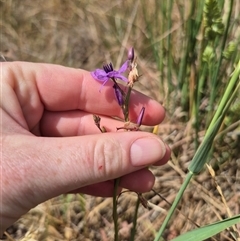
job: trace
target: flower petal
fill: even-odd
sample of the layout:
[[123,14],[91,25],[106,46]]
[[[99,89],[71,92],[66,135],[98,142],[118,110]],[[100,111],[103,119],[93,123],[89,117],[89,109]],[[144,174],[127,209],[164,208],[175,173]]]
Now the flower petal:
[[109,79],[108,75],[104,70],[100,69],[96,69],[95,71],[91,72],[92,77],[96,80],[103,82],[109,81],[107,80]]
[[100,93],[102,89],[109,79],[105,81],[104,81],[99,90]]
[[128,78],[127,78],[124,76],[120,74],[115,74],[114,77],[118,79],[120,79],[125,82],[128,82]]
[[128,60],[124,62],[124,63],[117,72],[121,74],[122,73],[123,73],[127,70],[129,61]]
[[107,74],[108,77],[111,78],[120,79],[126,82],[128,82],[128,79],[124,76],[122,75],[117,71],[114,70],[108,73]]

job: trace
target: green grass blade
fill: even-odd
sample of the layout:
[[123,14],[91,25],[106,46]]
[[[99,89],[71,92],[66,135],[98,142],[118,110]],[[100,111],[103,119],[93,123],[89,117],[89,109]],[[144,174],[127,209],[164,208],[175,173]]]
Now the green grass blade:
[[188,168],[190,172],[194,173],[192,174],[197,174],[200,172],[207,161],[207,158],[210,151],[212,147],[212,144],[216,135],[217,134],[220,127],[224,118],[224,115],[223,115],[219,117],[219,118],[214,124],[213,128],[211,128],[211,132],[209,132],[206,134],[202,143],[197,150]]
[[240,215],[236,215],[238,216],[233,217],[205,226],[201,228],[196,229],[188,232],[172,240],[173,241],[202,241],[213,236],[218,233],[226,229],[235,224],[240,223]]
[[[233,0],[231,0],[230,3],[230,7],[229,11],[226,25],[222,42],[221,46],[220,55],[217,65],[216,69],[215,70],[213,75],[212,86],[212,92],[210,96],[210,101],[209,106],[210,104],[210,110],[212,110],[214,105],[214,101],[216,97],[217,92],[213,90],[216,89],[217,84],[217,80],[219,73],[219,71],[221,67],[223,56],[224,50],[226,43],[229,31],[230,23],[233,7]],[[211,111],[210,112],[211,114]]]
[[230,96],[233,90],[236,86],[238,79],[239,81],[240,71],[240,59],[234,71],[231,76],[231,78],[228,85],[223,97],[222,97],[221,101],[213,118],[211,122],[207,131],[208,133],[216,121],[223,112],[224,110],[226,113],[227,109],[224,107],[226,107]]
[[[156,237],[154,241],[159,241],[162,235],[163,231],[164,231],[180,200],[185,190],[193,175],[200,172],[207,161],[207,157],[208,155],[215,137],[220,127],[226,113],[233,99],[236,94],[240,84],[237,85],[237,81],[239,80],[240,72],[240,60],[237,66],[232,75],[223,97],[215,114],[206,133],[205,137],[202,143],[199,147],[192,160],[189,166],[189,172],[186,177],[186,178],[179,191],[159,231],[158,232]],[[235,92],[233,90],[235,86]]]
[[[239,89],[239,83],[237,86],[237,81],[239,80],[240,70],[240,60],[239,62],[231,77],[231,78],[222,98],[215,114],[206,132],[205,138],[194,156],[192,161],[189,166],[189,170],[195,174],[199,173],[201,171],[207,160],[207,157],[212,145],[214,139],[221,125],[225,115],[229,107],[232,102],[233,98],[236,94],[238,87]],[[235,87],[235,92],[234,90]]]
[[162,234],[166,227],[174,212],[178,204],[181,199],[181,198],[191,179],[193,175],[193,173],[189,172],[186,177],[184,183],[182,184],[180,189],[167,215],[163,223],[154,240],[155,241],[159,241],[162,235]]

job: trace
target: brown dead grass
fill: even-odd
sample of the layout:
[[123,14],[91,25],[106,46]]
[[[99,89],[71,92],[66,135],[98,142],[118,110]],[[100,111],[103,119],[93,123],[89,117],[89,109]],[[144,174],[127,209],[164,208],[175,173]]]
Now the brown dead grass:
[[[47,1],[13,0],[1,0],[0,5],[2,16],[0,24],[1,28],[0,50],[7,60],[15,60],[53,63],[90,70],[100,66],[105,62],[111,61],[118,67],[124,58],[126,47],[135,46],[139,60],[139,67],[142,74],[141,83],[138,84],[138,88],[165,104],[165,98],[159,95],[158,77],[159,75],[151,53],[147,39],[146,28],[142,15],[141,6],[143,2],[133,1],[105,1],[101,0],[69,1],[51,0]],[[216,146],[213,163],[215,163],[216,181],[212,178],[207,169],[194,179],[186,191],[175,215],[165,233],[166,241],[179,234],[195,228],[197,224],[201,226],[240,212],[240,179],[239,134],[234,133],[235,128],[222,139],[216,140]],[[40,205],[21,218],[18,222],[8,229],[6,240],[101,240],[108,241],[113,240],[112,204],[111,199],[97,198],[78,194],[58,197]],[[163,167],[152,168],[156,178],[156,184],[154,189],[168,200],[168,202],[173,202],[187,171],[187,167],[194,153],[194,134],[190,124],[180,121],[185,114],[180,107],[173,110],[171,109],[164,123],[159,126],[158,134],[172,147],[172,157],[168,164]],[[159,228],[169,207],[168,203],[152,192],[143,195],[149,201],[151,208],[147,209],[141,206],[139,211],[137,235],[136,240],[152,240],[156,232]],[[120,196],[118,210],[120,218],[120,230],[121,240],[128,240],[131,227],[136,199],[136,194],[126,192]],[[234,240],[231,235],[232,228],[209,240]],[[216,187],[217,182],[226,200],[225,204]],[[178,21],[171,31],[177,31],[180,22]],[[149,1],[149,11],[154,11],[153,6]],[[200,139],[205,134],[200,132]],[[173,17],[179,20],[177,15]]]

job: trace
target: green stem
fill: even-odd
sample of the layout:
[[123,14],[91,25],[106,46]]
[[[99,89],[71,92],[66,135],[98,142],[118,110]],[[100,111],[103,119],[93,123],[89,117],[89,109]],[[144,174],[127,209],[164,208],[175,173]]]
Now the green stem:
[[180,201],[183,194],[191,179],[193,175],[193,173],[191,172],[189,172],[186,177],[184,182],[181,187],[168,213],[159,231],[158,232],[156,237],[155,237],[154,241],[159,241],[162,236],[163,232],[165,229],[175,210],[179,202]]
[[207,136],[208,131],[213,127],[216,121],[220,116],[223,112],[225,115],[226,107],[228,102],[230,97],[231,97],[231,93],[233,92],[234,88],[236,88],[237,84],[238,79],[239,81],[240,69],[240,59],[234,71],[231,76],[231,78],[226,89],[218,107],[215,114],[214,113],[213,119],[212,119],[207,131],[206,134]]
[[212,81],[212,87],[211,85],[212,92],[210,96],[210,100],[209,103],[210,109],[209,114],[210,116],[213,109],[213,103],[215,99],[216,93],[215,89],[216,89],[217,78],[219,74],[220,69],[223,57],[223,53],[227,39],[228,35],[228,32],[230,24],[231,17],[233,6],[233,4],[234,0],[231,0],[230,3],[230,9],[228,15],[226,26],[225,30],[221,47],[219,61],[218,59],[217,67],[214,73]]
[[[114,241],[118,241],[118,221],[117,206],[118,188],[119,186],[120,178],[118,178],[114,180],[114,187],[113,204],[113,211],[114,229],[115,233],[114,237]],[[129,105],[130,97],[132,89],[132,87],[129,87],[126,95],[124,107],[121,109],[123,109],[124,119],[125,122],[129,121]],[[116,85],[116,82],[115,83]]]
[[199,110],[201,99],[201,97],[203,93],[203,89],[205,81],[205,80],[207,73],[207,66],[204,62],[201,75],[199,80],[197,80],[196,87],[196,92],[195,99],[196,97],[195,104],[195,114],[194,112],[195,118],[195,151],[198,148],[199,144],[198,138],[200,127],[200,117]]
[[[172,65],[171,47],[171,34],[168,34],[167,41],[167,52],[168,50],[167,57],[167,67],[168,65],[167,71],[168,89],[168,95],[169,97],[173,89],[172,78],[172,71],[171,73]],[[167,26],[168,24],[168,30],[170,30],[172,25],[172,16],[171,18],[172,11],[173,1],[171,0],[169,1],[168,2],[168,21]],[[177,92],[176,95],[177,97]]]
[[127,122],[129,121],[129,107],[130,97],[132,89],[132,87],[129,87],[127,92],[125,101],[124,116],[124,121]]
[[120,178],[118,178],[114,180],[114,187],[113,204],[113,212],[114,228],[114,233],[115,231],[114,237],[114,241],[118,241],[118,222],[117,205],[118,189]]
[[138,196],[136,205],[135,210],[133,222],[133,226],[131,230],[131,234],[130,241],[134,241],[134,239],[136,232],[137,221],[138,211],[140,203],[140,199]]

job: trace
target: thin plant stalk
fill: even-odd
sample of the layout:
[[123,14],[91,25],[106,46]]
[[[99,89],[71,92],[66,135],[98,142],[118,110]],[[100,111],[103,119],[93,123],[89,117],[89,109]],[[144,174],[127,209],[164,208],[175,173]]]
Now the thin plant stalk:
[[[167,49],[168,53],[167,56],[167,62],[168,68],[167,72],[168,86],[168,96],[170,96],[170,92],[171,94],[173,88],[172,79],[172,71],[171,73],[172,68],[172,64],[171,47],[171,34],[168,34],[167,41]],[[168,13],[168,21],[167,26],[168,24],[168,29],[171,29],[172,24],[172,20],[171,15],[172,11],[173,1],[171,0],[169,0],[167,5]]]
[[[114,240],[117,241],[118,241],[118,222],[117,205],[118,188],[119,186],[120,178],[118,178],[114,180],[114,187],[113,204],[113,213],[114,227],[115,233]],[[131,92],[132,88],[130,86],[127,91],[125,102],[124,109],[123,108],[124,120],[125,122],[129,121],[129,104]]]
[[[114,229],[114,233],[115,231],[114,237],[114,241],[118,241],[118,221],[117,206],[118,188],[119,186],[120,178],[118,178],[114,180],[114,187],[113,204],[113,211]],[[127,91],[125,102],[125,105],[123,113],[124,115],[124,121],[127,122],[129,121],[129,105],[130,97],[132,89],[132,87],[129,87]],[[134,218],[136,216],[135,214]],[[136,220],[133,221],[136,222]],[[138,211],[138,208],[137,209]]]
[[127,91],[125,103],[124,119],[125,122],[128,122],[129,120],[129,107],[130,97],[132,89],[132,87],[129,87]]
[[[119,105],[121,106],[124,117],[124,121],[126,125],[129,121],[129,110],[130,98],[133,86],[136,81],[138,81],[137,60],[136,62],[137,57],[134,54],[134,50],[132,47],[128,52],[128,66],[129,70],[127,88],[127,93],[125,94],[122,90],[120,86],[119,87],[115,81],[115,92]],[[114,241],[118,241],[118,223],[117,204],[118,190],[120,179],[121,178],[117,178],[114,182],[114,186],[113,205],[113,212],[114,226],[115,232]],[[139,128],[141,124],[144,113],[145,108],[143,107],[139,115],[136,128]],[[136,211],[134,217],[134,223],[137,222],[137,214],[139,203],[136,208]],[[131,130],[130,126],[128,129],[125,125],[123,128],[117,128],[117,130],[120,129],[126,129],[124,130],[129,131]]]
[[[234,0],[231,0],[230,3],[230,7],[227,19],[225,30],[221,46],[220,51],[220,56],[217,65],[216,69],[214,72],[212,81],[212,85],[211,89],[212,89],[210,97],[209,106],[210,106],[210,110],[214,109],[213,108],[213,104],[216,96],[216,90],[215,92],[217,80],[223,57],[223,53],[226,43],[228,36],[228,34],[230,23],[232,13],[233,5]],[[211,115],[211,111],[209,112]]]
[[176,209],[179,202],[180,201],[183,194],[193,175],[193,173],[189,172],[186,177],[186,178],[179,191],[169,211],[168,210],[168,214],[164,220],[164,221],[154,240],[155,241],[159,241],[162,236],[162,234],[165,229],[175,210]]
[[113,203],[113,213],[114,229],[114,241],[118,241],[119,240],[118,237],[118,221],[117,204],[118,190],[120,179],[121,178],[118,178],[114,180],[114,186]]
[[131,234],[130,241],[134,241],[135,236],[136,232],[137,221],[138,211],[140,204],[140,199],[138,195],[137,200],[137,202],[136,203],[134,216],[133,221],[133,226],[131,230]]
[[212,126],[213,126],[217,119],[223,111],[228,103],[229,97],[231,94],[233,90],[236,86],[239,79],[240,71],[240,59],[234,71],[231,76],[232,76],[222,98],[220,103],[212,120],[207,131],[207,133]]
[[196,97],[195,104],[195,109],[194,107],[195,115],[195,148],[196,150],[199,145],[198,136],[200,124],[200,117],[199,113],[200,101],[202,93],[203,87],[205,80],[207,72],[207,67],[206,63],[203,63],[203,67],[200,79],[198,80],[200,81],[196,81],[196,92],[195,99]]

